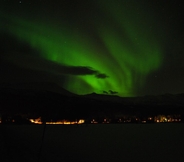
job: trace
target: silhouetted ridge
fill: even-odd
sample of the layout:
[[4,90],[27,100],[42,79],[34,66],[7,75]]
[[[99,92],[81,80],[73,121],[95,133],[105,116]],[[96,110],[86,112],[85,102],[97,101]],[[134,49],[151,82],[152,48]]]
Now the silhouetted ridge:
[[48,82],[24,82],[22,83],[5,83],[0,85],[1,91],[3,90],[4,91],[9,91],[9,92],[17,90],[19,91],[24,90],[26,91],[27,89],[30,93],[30,91],[47,91],[54,92],[68,96],[71,96],[76,95],[72,93],[63,88],[58,85],[54,83]]

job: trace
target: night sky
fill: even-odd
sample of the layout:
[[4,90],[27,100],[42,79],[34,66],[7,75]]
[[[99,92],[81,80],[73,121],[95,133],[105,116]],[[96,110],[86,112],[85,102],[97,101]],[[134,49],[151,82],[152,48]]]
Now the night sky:
[[109,92],[109,90],[116,92],[121,96],[155,95],[168,93],[175,94],[184,92],[184,13],[183,0],[0,0],[0,67],[1,83],[44,82],[53,82],[74,93],[79,94],[83,94],[95,92],[100,93]]

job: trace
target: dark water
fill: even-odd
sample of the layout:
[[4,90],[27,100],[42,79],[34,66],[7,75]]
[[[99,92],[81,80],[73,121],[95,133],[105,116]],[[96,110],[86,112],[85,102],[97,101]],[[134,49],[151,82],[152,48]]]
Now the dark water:
[[170,162],[181,162],[184,158],[184,124],[136,124],[114,125],[108,124],[110,125],[87,125],[89,126],[81,125],[46,125],[44,137],[41,154],[39,154],[41,145],[44,125],[18,125],[0,126],[1,136],[0,134],[1,146],[1,158],[5,159],[1,161],[37,162],[39,157],[41,162],[48,162],[52,161],[57,162],[108,162],[112,161],[115,162],[127,161],[132,162],[134,161],[157,162],[165,161]]

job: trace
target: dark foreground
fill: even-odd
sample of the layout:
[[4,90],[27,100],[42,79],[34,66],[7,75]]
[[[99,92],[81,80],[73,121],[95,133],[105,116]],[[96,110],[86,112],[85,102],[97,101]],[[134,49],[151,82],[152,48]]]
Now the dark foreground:
[[42,141],[44,126],[42,125],[0,125],[0,148],[1,154],[0,161],[5,162],[12,162],[16,161],[23,162],[48,162],[52,161],[57,162],[119,162],[127,161],[132,162],[134,161],[157,162],[165,161],[170,162],[181,162],[184,156],[184,124],[145,124],[110,125],[75,125],[46,125],[43,143],[41,153],[40,150]]

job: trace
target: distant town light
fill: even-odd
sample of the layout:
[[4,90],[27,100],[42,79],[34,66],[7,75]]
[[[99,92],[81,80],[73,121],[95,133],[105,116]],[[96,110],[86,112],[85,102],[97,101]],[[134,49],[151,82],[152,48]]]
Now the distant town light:
[[95,119],[92,119],[91,123],[93,124],[97,124],[99,122],[95,121]]
[[73,124],[81,124],[85,123],[85,120],[83,119],[78,120],[80,121],[71,121],[65,120],[53,122],[52,121],[50,122],[46,122],[46,124],[64,124],[68,125]]
[[29,119],[30,122],[36,124],[42,124],[41,119],[41,117],[40,117],[36,119]]

